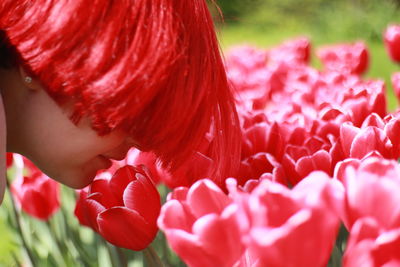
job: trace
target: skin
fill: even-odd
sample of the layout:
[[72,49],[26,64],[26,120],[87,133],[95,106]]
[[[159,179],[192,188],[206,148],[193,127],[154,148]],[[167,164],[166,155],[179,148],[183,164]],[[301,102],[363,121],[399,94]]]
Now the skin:
[[123,132],[117,130],[106,136],[100,136],[91,128],[90,121],[84,117],[77,126],[69,120],[70,109],[66,107],[59,107],[48,95],[38,81],[34,80],[30,82],[25,81],[26,73],[20,68],[16,69],[0,69],[0,90],[4,105],[7,132],[6,147],[7,151],[21,154],[27,157],[48,176],[72,188],[81,188],[87,185],[92,181],[98,170],[108,168],[111,164],[110,159],[120,160],[124,158],[127,152],[135,143]]

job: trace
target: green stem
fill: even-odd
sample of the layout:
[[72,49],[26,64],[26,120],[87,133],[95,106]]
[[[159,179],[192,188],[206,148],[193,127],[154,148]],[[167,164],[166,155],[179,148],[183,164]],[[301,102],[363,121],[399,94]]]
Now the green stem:
[[55,218],[54,217],[47,221],[46,220],[46,224],[52,239],[53,239],[54,243],[55,243],[58,254],[57,256],[57,260],[61,260],[59,258],[60,256],[63,260],[65,265],[67,261],[66,257],[68,257],[62,252],[64,251],[63,247],[64,247],[60,240],[59,239],[55,229],[56,227],[54,223],[53,222]]
[[147,262],[149,267],[165,267],[158,255],[151,245],[149,245],[143,252],[145,258]]
[[[68,223],[67,211],[64,205],[62,205],[60,211],[62,218],[63,225],[64,231],[66,235],[71,243],[70,246],[72,246],[77,253],[72,257],[74,257],[76,261],[80,262],[84,265],[86,266],[87,265],[91,262],[90,255],[88,255],[86,251],[79,245],[81,244],[77,244],[76,236],[79,236],[79,232],[74,229],[70,228],[70,226]],[[74,202],[75,201],[77,199],[73,198]]]
[[122,267],[128,267],[128,262],[123,250],[119,247],[115,246],[115,248],[117,252],[119,260],[120,263]]
[[103,237],[99,236],[99,237],[102,241],[102,242],[106,248],[108,252],[112,266],[115,267],[119,267],[121,266],[118,261],[115,250],[113,252],[112,245],[107,242]]
[[24,248],[31,266],[35,267],[35,266],[32,253],[29,248],[26,241],[25,237],[23,233],[21,223],[21,219],[17,210],[16,206],[15,201],[11,192],[10,187],[11,189],[10,184],[8,174],[6,180],[7,186],[9,193],[11,201],[13,211],[16,223],[17,224],[16,227],[20,237],[23,247]]

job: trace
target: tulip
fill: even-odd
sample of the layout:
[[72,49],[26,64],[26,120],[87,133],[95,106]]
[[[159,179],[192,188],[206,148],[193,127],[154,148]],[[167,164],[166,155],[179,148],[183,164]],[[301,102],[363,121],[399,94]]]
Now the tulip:
[[7,151],[6,158],[6,167],[8,168],[12,166],[13,162],[13,153],[8,153]]
[[324,172],[313,172],[291,190],[279,184],[265,179],[254,189],[247,198],[239,198],[236,193],[232,196],[239,206],[237,214],[241,227],[243,239],[252,255],[259,259],[259,266],[324,266],[328,262],[339,225],[338,213],[342,208],[343,191],[340,183],[332,180]]
[[164,232],[172,249],[176,252],[185,263],[192,267],[216,266],[221,267],[229,267],[239,260],[244,251],[244,247],[241,242],[241,238],[235,216],[236,209],[234,205],[231,205],[232,201],[227,195],[223,193],[219,187],[210,180],[204,179],[198,181],[189,188],[183,187],[175,189],[168,197],[168,201],[162,208],[160,216],[158,220],[158,225]]
[[254,155],[245,159],[241,162],[237,176],[238,184],[243,185],[249,180],[254,179],[259,179],[262,175],[266,173],[268,174],[272,173],[272,180],[277,181],[283,184],[286,184],[286,180],[284,174],[282,166],[277,162],[273,156],[267,153],[258,153]]
[[82,225],[88,226],[98,233],[111,243],[117,246],[137,251],[145,248],[152,242],[156,235],[158,230],[156,222],[160,209],[160,197],[158,192],[143,166],[134,167],[128,165],[117,170],[110,180],[103,178],[95,179],[89,187],[87,191],[82,190],[75,209],[75,214]]
[[400,62],[400,25],[391,25],[389,26],[388,26],[384,33],[384,41],[386,49],[392,61],[396,62]]
[[240,69],[241,72],[251,72],[258,69],[263,68],[266,64],[267,59],[267,55],[266,51],[250,46],[237,46],[230,49],[227,54],[227,59],[226,64],[229,69]]
[[167,175],[166,172],[162,167],[161,165],[157,160],[157,158],[155,154],[151,152],[144,152],[139,150],[135,148],[133,148],[128,151],[125,161],[121,162],[121,167],[125,165],[145,165],[147,169],[151,176],[152,180],[155,184],[160,184]]
[[373,218],[382,229],[389,229],[400,228],[400,211],[398,203],[400,203],[400,168],[397,161],[383,159],[380,157],[369,157],[362,160],[348,159],[338,164],[335,171],[335,177],[344,183],[345,191],[345,202],[346,208],[341,216],[346,227],[350,230],[357,220],[368,217]]
[[369,56],[368,51],[366,45],[362,42],[358,42],[353,44],[342,44],[330,46],[323,47],[318,50],[317,54],[323,63],[326,69],[330,71],[337,71],[346,73],[353,74],[361,75],[367,70],[369,62]]
[[394,91],[396,98],[397,96],[397,101],[400,102],[400,72],[395,72],[397,73],[393,73],[391,77],[392,84]]
[[287,41],[277,47],[272,49],[269,54],[269,61],[274,63],[281,62],[285,62],[291,64],[307,64],[310,62],[311,48],[311,44],[308,38],[303,37],[296,39]]
[[372,217],[367,217],[357,221],[352,228],[343,260],[343,267],[354,267],[363,266],[367,267],[384,266],[400,266],[400,256],[398,252],[400,245],[400,228],[386,231],[382,230],[377,222]]
[[[19,169],[17,171],[17,176],[11,186],[11,191],[23,211],[35,218],[46,221],[55,213],[60,209],[60,193],[59,184],[45,175],[24,157],[23,161],[21,156],[14,154],[17,159]],[[24,166],[27,169],[28,175],[22,175]]]

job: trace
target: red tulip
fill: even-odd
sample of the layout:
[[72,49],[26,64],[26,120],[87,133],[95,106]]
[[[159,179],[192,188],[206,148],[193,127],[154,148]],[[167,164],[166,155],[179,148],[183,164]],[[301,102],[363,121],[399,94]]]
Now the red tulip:
[[87,192],[82,190],[75,209],[75,214],[80,222],[82,224],[90,227],[101,235],[108,241],[117,246],[133,250],[141,250],[145,248],[152,242],[156,235],[158,230],[156,222],[160,209],[160,197],[158,192],[145,170],[143,166],[135,167],[128,165],[117,170],[111,179],[100,178],[93,181]]
[[384,33],[384,41],[386,49],[391,59],[395,62],[400,62],[400,25],[391,25],[389,26],[388,26]]
[[11,166],[13,163],[13,153],[8,153],[7,151],[6,156],[6,166],[7,168],[11,167]]
[[169,200],[162,208],[158,223],[159,227],[165,232],[169,243],[173,250],[190,266],[196,266],[201,267],[208,266],[229,267],[239,260],[244,250],[235,217],[235,206],[231,204],[232,200],[216,185],[210,180],[205,179],[196,182],[190,189],[182,187],[175,189],[173,193],[169,195]]
[[[36,218],[42,220],[48,220],[53,214],[59,210],[60,206],[59,184],[45,175],[30,162],[26,159],[22,160],[21,156],[15,154],[19,163],[17,173],[20,172],[17,177],[13,182],[11,186],[11,191],[21,207],[23,211]],[[24,166],[27,168],[28,175],[24,176],[22,174]]]
[[152,181],[156,184],[163,182],[163,180],[167,175],[166,171],[162,168],[161,163],[158,162],[155,154],[151,152],[144,152],[134,148],[133,148],[128,151],[126,158],[122,163],[121,167],[125,165],[145,165],[149,172],[151,176]]

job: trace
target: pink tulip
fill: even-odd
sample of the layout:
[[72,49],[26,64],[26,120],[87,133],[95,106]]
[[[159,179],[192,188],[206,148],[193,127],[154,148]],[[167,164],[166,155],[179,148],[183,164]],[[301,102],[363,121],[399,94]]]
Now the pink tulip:
[[373,218],[382,229],[389,229],[400,228],[400,206],[397,204],[400,203],[400,168],[397,162],[383,159],[378,157],[369,157],[362,160],[350,159],[344,161],[338,165],[335,171],[336,178],[343,182],[345,189],[345,209],[342,216],[342,220],[348,229],[352,229],[355,222],[360,219],[368,217]]
[[277,47],[273,48],[269,53],[269,62],[277,63],[278,62],[283,62],[291,64],[307,64],[310,62],[311,48],[311,44],[308,38],[303,37],[297,39],[289,40],[285,42]]
[[323,47],[318,50],[317,54],[323,63],[325,68],[330,71],[336,71],[361,75],[367,70],[369,62],[369,56],[368,51],[366,45],[362,42],[358,42],[353,44],[343,44]]
[[384,41],[386,49],[392,61],[396,62],[400,62],[400,25],[394,24],[388,26],[384,33]]
[[342,189],[341,184],[331,179],[321,172],[314,172],[291,190],[279,184],[266,180],[261,181],[257,187],[247,196],[243,193],[235,193],[230,186],[231,196],[240,207],[236,213],[241,226],[242,238],[253,256],[259,259],[259,266],[322,266],[327,264],[337,232],[339,224],[337,213],[341,209],[342,201]]
[[337,144],[340,148],[338,154],[340,154],[341,160],[348,158],[356,158],[361,159],[372,153],[381,155],[383,157],[389,159],[397,159],[400,155],[400,118],[396,115],[391,114],[385,117],[384,120],[376,114],[372,113],[365,119],[360,128],[354,126],[350,123],[345,123],[340,126],[340,137],[337,141]]
[[372,217],[366,217],[357,221],[352,228],[343,261],[343,267],[356,267],[361,266],[365,267],[386,266],[391,267],[400,266],[400,256],[398,252],[400,245],[400,228],[387,231],[382,230],[377,222]]
[[266,51],[250,46],[245,45],[241,46],[237,46],[233,47],[228,51],[227,56],[226,64],[228,68],[239,68],[243,72],[250,72],[262,68],[266,65],[267,59],[267,55]]
[[397,96],[397,101],[400,102],[400,72],[395,72],[397,73],[393,73],[391,77],[392,84],[394,91],[396,98]]
[[287,178],[291,185],[295,185],[296,184],[313,171],[320,170],[318,171],[323,171],[328,174],[331,174],[332,170],[332,160],[331,156],[328,151],[321,148],[314,151],[305,145],[303,146],[298,146],[288,145],[286,148],[286,152],[282,160],[282,165],[287,177]]
[[361,129],[353,126],[349,124],[343,124],[340,130],[340,140],[345,157],[349,157],[361,159],[370,153],[374,151],[378,152],[383,156],[387,158],[393,158],[393,144],[382,129],[373,126],[369,126],[365,128]]
[[160,229],[164,231],[171,247],[180,257],[184,262],[193,267],[213,266],[226,267],[231,266],[239,260],[244,251],[244,247],[241,242],[241,238],[235,216],[236,206],[231,204],[232,200],[218,187],[209,180],[205,179],[196,182],[190,189],[181,187],[176,189],[169,195],[167,203],[162,207],[160,216],[158,222]]
[[156,222],[160,209],[160,197],[158,192],[143,166],[134,167],[128,165],[117,170],[111,179],[100,178],[96,178],[90,186],[87,192],[82,190],[75,209],[75,214],[81,224],[90,227],[101,235],[108,241],[117,246],[133,250],[141,250],[145,248],[152,242],[156,235],[158,230]]
[[[46,221],[55,213],[60,209],[60,193],[59,184],[45,175],[38,169],[27,159],[15,154],[14,155],[17,159],[18,164],[17,175],[11,186],[11,191],[23,211],[35,218]],[[24,167],[28,174],[26,175],[22,175]]]

